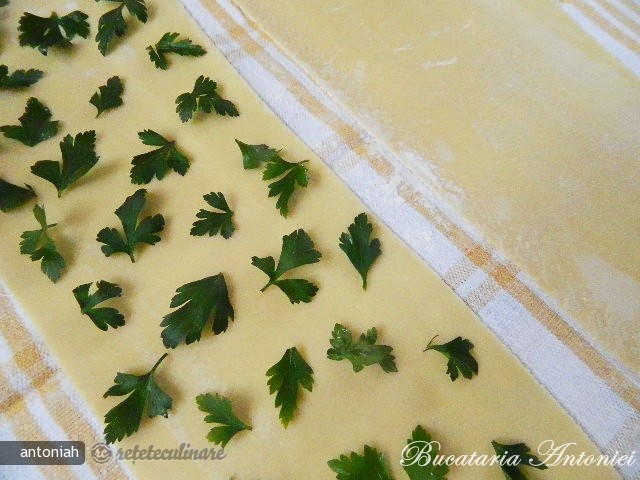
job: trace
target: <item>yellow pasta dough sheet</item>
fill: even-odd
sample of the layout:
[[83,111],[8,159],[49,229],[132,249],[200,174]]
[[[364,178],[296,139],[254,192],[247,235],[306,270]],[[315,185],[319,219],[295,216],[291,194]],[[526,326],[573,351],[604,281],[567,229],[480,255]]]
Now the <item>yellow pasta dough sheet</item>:
[[614,15],[629,38],[628,54],[638,56],[637,23],[619,13],[624,9],[631,18],[640,18],[634,2],[574,2],[502,0],[485,3],[413,0],[398,6],[382,0],[311,0],[306,2],[235,0],[250,19],[290,55],[367,130],[384,143],[478,232],[530,278],[602,348],[637,376],[640,369],[640,340],[637,325],[640,315],[640,217],[634,207],[640,201],[639,160],[640,84],[637,77],[580,28],[563,9],[568,3],[601,13],[604,19]]
[[[77,7],[89,14],[93,36],[106,3],[13,2],[1,11],[2,62],[15,68],[41,68],[46,74],[37,84],[23,91],[3,92],[0,125],[15,124],[30,96],[38,97],[61,123],[58,135],[31,148],[2,137],[0,176],[13,183],[33,185],[53,227],[50,231],[68,266],[54,285],[18,247],[22,232],[37,228],[29,205],[1,216],[0,277],[22,310],[44,338],[47,346],[93,413],[99,419],[123,398],[102,398],[117,372],[144,374],[165,351],[169,353],[157,373],[157,383],[174,399],[168,418],[143,419],[139,432],[116,444],[116,448],[177,448],[184,442],[195,448],[216,447],[204,438],[211,427],[195,404],[196,395],[215,392],[230,397],[237,415],[254,428],[236,435],[225,448],[226,458],[214,461],[180,461],[122,460],[137,478],[284,479],[335,478],[326,462],[370,444],[382,453],[395,479],[407,478],[400,464],[403,449],[415,425],[422,425],[441,443],[444,455],[494,454],[490,442],[525,443],[536,453],[540,445],[573,443],[571,453],[600,454],[576,424],[430,268],[370,213],[375,235],[380,239],[383,253],[370,271],[368,289],[363,291],[359,277],[338,245],[338,237],[365,207],[309,149],[270,112],[177,2],[149,2],[149,22],[142,26],[132,21],[127,33],[104,58],[92,40],[75,40],[67,51],[52,48],[47,56],[18,45],[16,27],[23,10],[48,17],[52,9],[62,15]],[[120,226],[113,211],[139,187],[129,180],[132,157],[151,149],[141,144],[136,133],[149,128],[175,141],[192,162],[184,177],[172,172],[161,181],[149,182],[144,216],[162,212],[167,224],[157,245],[138,248],[135,264],[124,254],[105,258],[95,237],[102,228]],[[162,346],[160,323],[178,286],[223,271],[236,317],[225,333],[213,336],[207,325],[201,341],[168,351]],[[292,305],[276,287],[260,291],[267,277],[251,264],[251,256],[279,256],[282,236],[304,227],[322,255],[320,262],[295,272],[320,287],[312,303]],[[268,143],[290,161],[309,160],[310,184],[293,196],[289,218],[280,216],[259,171],[244,169],[235,138],[250,144]],[[37,160],[60,159],[59,143],[64,135],[96,130],[99,164],[59,198],[53,186],[29,172]],[[399,372],[387,374],[375,364],[355,374],[348,362],[328,360],[326,353],[334,323],[341,323],[357,334],[376,326],[380,343],[392,346]],[[295,345],[314,371],[313,392],[302,391],[295,417],[286,430],[280,422],[264,373]],[[124,313],[127,323],[116,330],[100,331],[82,314],[71,292],[77,285],[104,279],[122,286],[123,296],[111,303]],[[199,74],[215,80],[222,96],[234,102],[241,114],[235,118],[197,113],[192,121],[182,124],[175,111],[175,97],[191,89]],[[223,191],[233,211],[236,230],[230,239],[188,235],[206,193]],[[433,335],[445,342],[459,335],[471,340],[480,371],[476,377],[452,382],[446,372],[446,359],[436,352],[422,352]],[[205,47],[208,54],[199,58],[171,57],[168,71],[157,70],[144,49],[173,30]],[[114,74],[124,81],[124,106],[97,116],[89,97]],[[555,466],[546,471],[530,471],[530,478],[575,478],[600,480],[618,478],[613,467]],[[497,479],[503,474],[495,467],[451,466],[450,479]]]

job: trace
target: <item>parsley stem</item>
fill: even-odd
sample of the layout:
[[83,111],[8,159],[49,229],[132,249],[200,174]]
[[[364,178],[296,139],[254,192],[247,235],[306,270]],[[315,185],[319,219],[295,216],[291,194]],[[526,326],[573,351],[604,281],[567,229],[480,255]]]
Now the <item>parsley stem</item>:
[[155,371],[160,364],[168,355],[169,354],[165,352],[154,365],[151,370],[151,372],[155,372]]
[[428,343],[427,347],[422,351],[425,352],[430,349],[431,349],[432,343],[438,336],[439,335],[434,335]]

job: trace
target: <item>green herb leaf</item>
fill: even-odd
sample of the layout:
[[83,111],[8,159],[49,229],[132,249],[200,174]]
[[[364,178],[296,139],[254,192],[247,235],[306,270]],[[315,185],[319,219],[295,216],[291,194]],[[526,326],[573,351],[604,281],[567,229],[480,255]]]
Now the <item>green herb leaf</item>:
[[154,378],[155,372],[159,365],[168,354],[164,353],[149,372],[143,375],[137,375],[118,372],[114,380],[115,385],[108,389],[102,397],[130,395],[123,401],[110,410],[105,416],[105,425],[104,434],[105,440],[108,444],[122,440],[125,436],[129,436],[138,431],[141,421],[144,415],[150,418],[160,415],[167,418],[172,405],[172,398],[159,387]]
[[198,110],[207,114],[213,111],[222,116],[227,115],[234,117],[240,114],[233,103],[221,97],[216,91],[217,87],[217,83],[208,78],[201,75],[197,78],[192,92],[184,93],[178,96],[175,102],[177,105],[176,110],[182,122],[186,122],[192,118],[194,112]]
[[130,173],[132,183],[137,184],[145,184],[150,182],[154,176],[161,181],[170,169],[184,176],[190,167],[189,159],[178,149],[175,141],[170,141],[154,131],[150,130],[146,130],[137,133],[143,144],[151,146],[157,146],[157,149],[141,154],[135,156],[132,162],[133,166]]
[[87,315],[100,330],[106,331],[108,327],[117,328],[125,324],[123,315],[116,309],[112,307],[95,307],[99,304],[109,299],[122,296],[122,289],[117,285],[103,280],[96,283],[97,289],[93,294],[88,294],[92,283],[83,284],[73,289],[73,293],[76,300],[80,306],[82,314]]
[[27,184],[25,188],[15,185],[0,178],[0,211],[5,212],[18,208],[37,196],[32,187]]
[[204,55],[207,51],[202,47],[193,43],[189,38],[185,39],[177,40],[180,34],[167,32],[162,37],[154,46],[148,46],[147,49],[150,58],[157,68],[165,70],[168,68],[168,62],[166,58],[166,54],[173,53],[183,56],[191,56],[196,57]]
[[0,7],[3,7],[9,5],[9,0],[0,0]]
[[253,169],[259,167],[262,163],[266,163],[266,167],[263,173],[263,180],[269,180],[281,177],[277,180],[269,184],[269,197],[278,197],[276,205],[282,216],[286,218],[289,212],[289,201],[297,186],[304,187],[308,186],[308,171],[305,165],[307,160],[295,163],[285,161],[280,155],[278,151],[263,144],[255,145],[248,145],[236,139],[238,145],[243,157],[243,164],[245,169]]
[[111,44],[116,37],[121,37],[126,33],[127,25],[123,15],[123,10],[126,7],[130,14],[138,19],[141,23],[146,23],[148,17],[145,2],[144,0],[108,0],[111,1],[119,1],[121,4],[117,7],[107,12],[100,17],[98,24],[98,32],[95,39],[98,44],[99,51],[105,56]]
[[75,140],[71,135],[66,135],[60,144],[60,148],[62,155],[62,163],[50,160],[37,161],[31,168],[32,173],[52,183],[57,189],[59,198],[65,190],[88,172],[97,163],[99,159],[95,151],[95,147],[96,135],[94,130],[76,134]]
[[[438,455],[440,444],[436,441],[432,441],[431,437],[425,429],[421,425],[417,425],[413,431],[411,437],[407,441],[407,445],[403,451],[401,463],[410,480],[445,480],[450,468],[445,464],[434,465],[433,460]],[[428,453],[425,455],[421,454],[424,450]]]
[[97,234],[97,241],[106,244],[101,247],[102,252],[108,257],[115,253],[127,253],[133,263],[135,262],[134,253],[135,245],[140,244],[154,245],[161,240],[158,235],[164,228],[164,217],[160,214],[146,217],[138,223],[138,218],[146,201],[146,189],[139,189],[134,194],[127,198],[124,202],[115,212],[123,225],[124,238],[115,228],[104,228]]
[[377,364],[386,372],[397,372],[397,368],[395,362],[395,358],[391,353],[393,348],[386,345],[376,345],[377,337],[377,331],[375,327],[368,330],[365,334],[361,334],[359,340],[354,343],[351,331],[340,324],[336,323],[333,330],[330,342],[332,347],[327,352],[327,357],[332,360],[341,360],[345,359],[351,361],[354,372],[359,372],[366,366]]
[[43,55],[47,55],[48,49],[55,46],[60,47],[69,47],[73,38],[77,35],[83,38],[87,38],[89,31],[89,24],[87,21],[88,16],[83,12],[76,10],[64,16],[60,17],[53,11],[49,18],[39,16],[26,12],[20,18],[18,31],[20,31],[19,42],[20,46],[27,46],[38,49]]
[[52,114],[50,110],[45,106],[35,97],[30,97],[27,102],[25,112],[19,119],[20,125],[7,125],[0,127],[5,137],[17,140],[28,146],[33,146],[56,135],[58,131],[58,121],[50,121]]
[[9,71],[7,65],[0,65],[0,89],[15,89],[28,87],[39,81],[42,77],[44,72],[40,70],[34,69],[24,70],[20,69],[15,71],[9,75]]
[[295,346],[287,349],[280,361],[271,367],[266,373],[269,378],[268,383],[270,394],[277,392],[275,400],[275,407],[281,407],[279,417],[285,429],[292,419],[297,408],[298,402],[299,391],[301,387],[311,392],[313,387],[313,371],[300,354]]
[[20,253],[29,255],[32,261],[36,261],[41,260],[41,270],[54,283],[59,279],[62,271],[66,265],[65,260],[59,252],[54,242],[48,235],[48,229],[53,227],[57,224],[47,224],[45,208],[35,204],[33,211],[34,216],[40,225],[40,229],[32,231],[25,231],[21,236],[20,249]]
[[262,292],[272,285],[279,287],[288,297],[291,303],[310,302],[318,289],[315,285],[303,279],[279,280],[282,275],[288,271],[301,266],[318,262],[321,257],[320,253],[314,249],[314,245],[311,239],[303,229],[299,229],[288,235],[283,236],[282,247],[277,267],[272,256],[261,258],[252,256],[252,264],[268,275],[269,281],[261,290]]
[[225,279],[223,273],[219,274],[188,283],[178,288],[177,293],[173,298],[170,305],[171,308],[181,307],[164,316],[160,326],[165,327],[161,334],[164,346],[173,349],[182,341],[189,344],[200,340],[202,332],[208,320],[213,317],[212,329],[214,334],[219,334],[226,331],[230,322],[234,320],[234,310],[231,304]]
[[276,207],[282,216],[286,218],[289,212],[289,208],[288,203],[297,186],[304,187],[308,186],[308,171],[305,164],[307,160],[295,163],[291,163],[284,160],[279,157],[272,157],[267,163],[266,169],[263,173],[263,180],[268,180],[280,177],[277,181],[273,182],[268,185],[269,191],[269,197],[277,197]]
[[209,211],[201,209],[195,216],[200,219],[193,223],[193,226],[190,232],[191,236],[202,236],[207,234],[213,236],[219,233],[226,239],[230,238],[234,231],[234,226],[232,222],[232,218],[234,213],[230,208],[223,194],[219,192],[214,194],[213,192],[203,196],[204,200],[212,207],[222,211]]
[[440,345],[432,344],[433,340],[438,336],[434,336],[430,341],[424,351],[433,350],[440,352],[448,359],[447,367],[447,371],[452,381],[455,381],[461,372],[464,378],[471,379],[474,374],[478,375],[478,363],[470,352],[474,345],[467,339],[463,339],[459,336],[447,343]]
[[368,272],[374,262],[381,253],[380,242],[377,238],[371,239],[373,228],[364,212],[355,217],[354,221],[348,228],[348,233],[342,233],[339,239],[340,243],[340,247],[361,276],[363,289],[367,288],[367,278]]
[[279,151],[271,148],[264,144],[254,145],[246,144],[236,139],[236,142],[239,147],[243,157],[243,163],[244,169],[254,169],[259,167],[262,163],[267,162],[271,159],[279,156]]
[[530,454],[530,449],[525,443],[509,444],[501,444],[495,441],[491,441],[492,445],[497,456],[505,458],[500,465],[506,480],[527,480],[525,475],[520,472],[520,467],[531,467],[542,470],[547,469],[547,466],[535,456]]
[[124,90],[124,87],[122,82],[118,76],[115,76],[108,79],[106,85],[99,86],[99,92],[94,93],[90,100],[90,103],[95,106],[98,112],[97,117],[103,112],[110,109],[116,108],[124,104],[121,97]]
[[208,414],[204,420],[207,423],[216,423],[222,425],[211,428],[206,438],[217,445],[220,444],[222,448],[225,448],[228,442],[238,433],[244,430],[252,430],[252,427],[244,423],[233,413],[231,403],[229,399],[216,393],[215,396],[208,394],[201,394],[196,397],[196,402],[200,410]]
[[327,465],[337,474],[335,479],[340,480],[393,480],[385,462],[383,454],[378,452],[375,448],[365,445],[363,454],[359,454],[351,451],[350,456],[342,455],[337,459],[330,460]]

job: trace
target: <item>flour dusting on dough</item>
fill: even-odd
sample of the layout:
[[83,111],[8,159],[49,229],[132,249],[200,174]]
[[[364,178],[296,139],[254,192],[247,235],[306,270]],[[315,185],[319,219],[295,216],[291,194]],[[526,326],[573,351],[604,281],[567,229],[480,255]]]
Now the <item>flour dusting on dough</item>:
[[621,351],[630,352],[632,357],[637,358],[640,353],[640,346],[637,342],[637,326],[640,319],[640,283],[624,272],[617,269],[597,255],[588,254],[577,257],[576,262],[582,274],[586,288],[596,306],[602,307],[601,314],[596,310],[593,315],[603,317],[592,320],[604,323],[605,327],[597,331],[605,331],[612,341],[617,344],[627,344],[627,348],[620,348]]
[[424,155],[412,149],[405,148],[397,152],[400,159],[410,168],[424,179],[431,189],[440,195],[445,196],[447,201],[457,207],[462,207],[464,202],[465,196],[463,190],[453,183],[446,181],[438,171],[437,165],[429,159],[424,157]]
[[640,283],[635,280],[625,273],[615,268],[596,255],[582,255],[578,260],[578,264],[583,275],[589,291],[596,300],[606,303],[609,313],[616,324],[635,328],[640,317]]
[[447,66],[452,65],[457,63],[457,57],[453,57],[451,58],[446,60],[434,61],[429,61],[422,64],[423,69],[428,69],[434,67]]

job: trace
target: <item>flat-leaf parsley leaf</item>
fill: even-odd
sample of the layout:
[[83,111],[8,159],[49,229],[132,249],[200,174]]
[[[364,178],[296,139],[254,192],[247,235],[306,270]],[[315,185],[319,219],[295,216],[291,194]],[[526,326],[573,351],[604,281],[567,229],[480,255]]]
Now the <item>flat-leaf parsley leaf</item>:
[[41,228],[37,230],[23,232],[21,236],[20,249],[20,253],[29,255],[32,261],[36,261],[41,260],[41,270],[54,283],[58,280],[66,264],[65,260],[59,252],[55,243],[50,237],[47,230],[57,225],[55,224],[47,224],[45,208],[38,205],[34,205],[33,213]]
[[492,445],[497,456],[501,458],[500,465],[506,480],[526,480],[526,476],[520,472],[520,468],[526,466],[542,470],[549,468],[534,455],[530,454],[530,449],[525,443],[509,444],[501,444],[495,441],[491,441]]
[[115,253],[127,253],[133,263],[135,262],[134,253],[136,244],[143,244],[154,245],[161,240],[158,235],[164,228],[164,217],[160,214],[146,217],[140,221],[137,221],[146,201],[146,189],[139,189],[134,194],[127,198],[121,206],[115,212],[123,226],[124,237],[114,228],[104,228],[97,234],[97,241],[104,244],[101,248],[102,252],[108,257]]
[[144,415],[150,418],[160,415],[167,418],[172,405],[172,398],[159,387],[154,378],[156,370],[160,364],[168,354],[164,353],[148,373],[141,375],[118,372],[114,380],[115,385],[109,388],[102,397],[130,395],[123,401],[110,410],[105,416],[105,425],[104,434],[105,440],[108,444],[122,440],[125,436],[129,436],[138,431],[141,421]]
[[121,80],[118,76],[113,76],[107,80],[106,84],[102,86],[99,86],[99,91],[94,93],[89,102],[96,107],[98,116],[105,111],[111,109],[121,106],[123,102],[121,97],[125,88]]
[[50,182],[55,186],[60,197],[65,190],[87,173],[98,162],[99,158],[95,151],[95,147],[96,135],[94,130],[76,134],[75,140],[71,135],[66,135],[60,144],[60,148],[62,156],[62,163],[50,160],[37,161],[31,168],[32,173]]
[[156,132],[151,130],[145,130],[137,134],[144,145],[157,146],[157,149],[141,154],[135,156],[132,161],[133,166],[130,173],[132,183],[137,184],[146,184],[150,182],[154,176],[161,181],[169,171],[173,170],[184,177],[190,166],[189,160],[178,148],[175,141],[168,140]]
[[286,218],[289,212],[289,201],[297,186],[303,187],[307,187],[309,179],[308,170],[306,166],[307,160],[299,162],[290,162],[286,161],[280,156],[279,151],[273,149],[264,144],[254,145],[246,144],[236,139],[236,141],[241,151],[243,159],[243,165],[245,169],[255,169],[263,163],[267,163],[263,175],[263,180],[269,180],[279,178],[268,185],[269,191],[269,197],[278,197],[276,207],[282,216]]
[[179,33],[174,33],[166,32],[154,46],[148,46],[147,49],[150,58],[157,68],[165,70],[168,68],[168,62],[166,58],[166,54],[173,53],[183,56],[203,56],[207,51],[199,45],[193,44],[189,38],[185,39],[177,40]]
[[120,5],[102,15],[99,20],[98,25],[98,31],[95,39],[98,44],[99,50],[104,57],[115,37],[121,37],[126,33],[127,25],[123,15],[123,10],[126,7],[130,14],[138,19],[141,23],[146,23],[148,16],[146,6],[144,0],[108,0],[111,1],[119,1]]
[[238,433],[244,430],[252,430],[252,427],[241,421],[233,412],[231,402],[228,398],[218,394],[212,395],[207,393],[196,396],[196,402],[200,410],[208,414],[204,420],[207,423],[216,423],[221,425],[211,428],[206,438],[217,445],[220,444],[222,448],[225,448],[228,442]]
[[164,316],[160,326],[164,328],[161,335],[165,347],[176,348],[182,340],[187,344],[200,340],[202,332],[208,320],[213,317],[212,329],[214,334],[219,334],[226,331],[230,322],[234,320],[234,310],[229,298],[227,285],[223,273],[219,274],[188,283],[178,288],[177,294],[172,298],[170,308],[181,307]]
[[291,303],[310,302],[315,295],[318,289],[315,285],[304,279],[279,279],[283,274],[297,267],[318,262],[322,255],[314,247],[313,241],[303,229],[298,229],[290,234],[283,236],[281,253],[277,266],[273,257],[269,256],[261,258],[252,256],[252,264],[268,275],[269,281],[260,291],[266,290],[270,285],[275,285],[287,295]]
[[447,371],[452,381],[456,381],[460,372],[466,379],[471,379],[474,374],[478,375],[478,364],[474,357],[471,355],[470,351],[474,346],[470,341],[459,336],[447,343],[439,345],[431,343],[437,336],[436,334],[430,341],[424,351],[433,350],[440,352],[448,359],[447,366]]
[[332,347],[327,352],[327,357],[332,360],[341,360],[345,359],[351,361],[354,372],[359,372],[366,366],[377,364],[386,372],[397,372],[397,368],[395,362],[395,358],[391,353],[393,348],[386,345],[376,345],[377,337],[377,331],[375,327],[369,329],[366,333],[361,334],[359,340],[354,343],[351,331],[340,324],[336,323],[332,332],[332,339],[329,341]]
[[0,127],[5,137],[20,141],[25,145],[33,147],[39,143],[56,135],[58,131],[58,121],[51,121],[52,114],[49,108],[44,105],[35,97],[30,97],[27,102],[24,114],[19,119],[20,125],[7,125]]
[[234,226],[232,222],[232,218],[234,213],[230,208],[224,196],[221,192],[215,193],[212,192],[202,197],[212,207],[221,211],[210,211],[201,209],[195,216],[200,219],[193,223],[193,226],[190,232],[191,236],[202,236],[206,235],[213,236],[219,233],[226,239],[230,238],[234,231]]
[[362,287],[366,290],[368,272],[374,262],[381,253],[380,245],[380,241],[376,238],[371,239],[373,228],[364,212],[355,217],[354,221],[348,228],[348,233],[342,233],[339,239],[340,243],[340,248],[347,256],[362,278]]
[[43,75],[43,71],[35,69],[24,70],[20,69],[16,70],[9,75],[9,71],[7,65],[0,65],[0,89],[15,89],[28,87],[39,81]]
[[81,309],[81,313],[87,315],[100,330],[106,331],[108,327],[117,328],[125,324],[123,315],[116,309],[112,307],[97,307],[97,305],[109,299],[122,296],[122,289],[117,285],[107,281],[101,280],[96,283],[97,290],[92,295],[89,292],[92,283],[83,284],[73,289],[73,294]]
[[49,48],[56,46],[63,47],[67,47],[71,45],[71,40],[77,35],[83,38],[87,38],[89,31],[89,24],[87,21],[88,16],[83,12],[77,10],[59,18],[55,11],[51,13],[50,17],[42,17],[26,12],[20,18],[18,31],[20,31],[19,42],[20,46],[27,46],[38,49],[43,55],[47,55]]
[[[407,440],[407,446],[403,450],[401,463],[410,480],[445,480],[450,468],[445,463],[435,464],[433,462],[439,452],[440,443],[436,441],[432,441],[431,437],[428,433],[421,425],[417,425],[413,431],[410,439]],[[426,456],[423,452],[427,452]]]
[[254,169],[259,167],[264,163],[274,158],[279,156],[279,151],[272,148],[264,144],[260,144],[254,145],[246,144],[236,139],[235,141],[240,149],[243,159],[243,165],[244,169]]
[[25,184],[26,188],[15,185],[1,178],[0,179],[0,211],[5,212],[15,209],[23,205],[32,199],[36,197],[36,193],[31,186]]
[[336,480],[392,480],[392,477],[386,465],[383,454],[378,452],[375,448],[365,445],[363,454],[359,454],[355,452],[351,452],[349,456],[343,454],[337,459],[329,460],[328,465],[336,474]]
[[181,94],[176,99],[175,103],[177,104],[176,111],[183,123],[189,121],[197,110],[208,114],[213,111],[222,116],[228,115],[234,117],[239,116],[239,112],[232,102],[221,97],[217,92],[217,83],[208,78],[201,75],[196,80],[192,91]]
[[281,406],[279,417],[285,429],[292,419],[297,408],[298,402],[299,391],[301,387],[311,392],[313,387],[313,370],[306,362],[295,347],[287,349],[280,361],[271,367],[266,373],[269,378],[268,383],[270,394],[276,393],[275,404],[276,408]]

